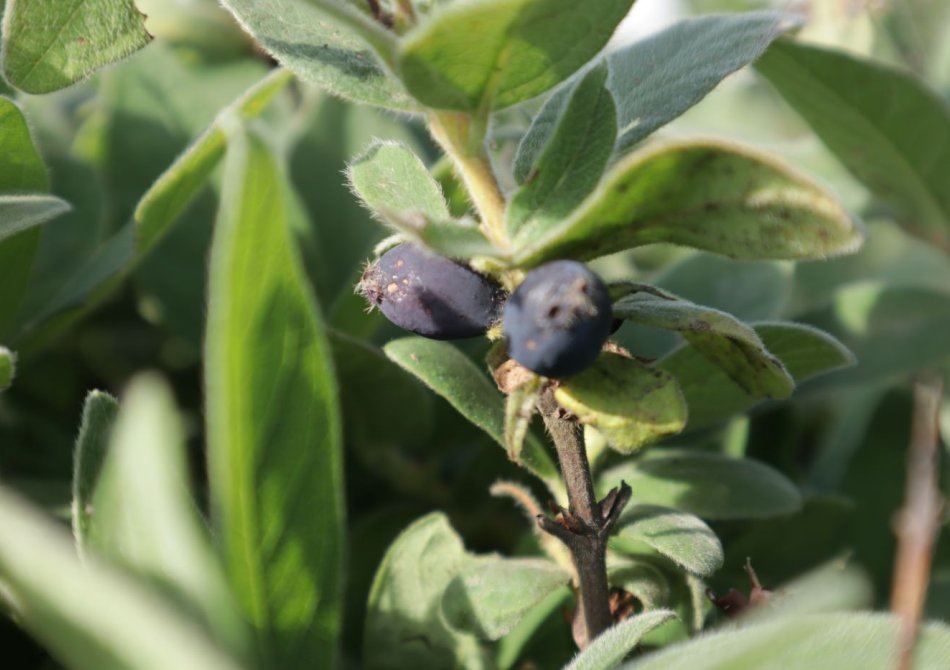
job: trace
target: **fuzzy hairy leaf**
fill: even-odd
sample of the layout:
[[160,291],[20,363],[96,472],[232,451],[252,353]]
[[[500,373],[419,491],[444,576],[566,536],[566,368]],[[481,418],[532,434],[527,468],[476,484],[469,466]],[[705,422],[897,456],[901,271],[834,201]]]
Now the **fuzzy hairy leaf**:
[[114,397],[102,391],[92,391],[87,395],[84,403],[78,438],[75,445],[73,461],[72,500],[72,529],[77,544],[81,551],[87,545],[92,524],[94,511],[93,500],[96,488],[107,453],[112,430],[119,408],[118,403]]
[[625,515],[624,520],[610,541],[610,547],[623,553],[642,553],[644,546],[649,547],[685,570],[700,577],[709,577],[721,567],[724,559],[723,548],[717,536],[702,520],[691,514],[667,508],[644,504],[635,506]]
[[756,66],[778,90],[843,164],[878,197],[900,208],[908,227],[925,236],[938,235],[944,240],[950,239],[950,191],[946,186],[950,165],[950,104],[911,74],[839,51],[785,40],[775,43]]
[[19,233],[23,232],[53,219],[68,211],[70,207],[68,203],[54,195],[36,194],[30,195],[0,195],[0,242]]
[[[710,425],[751,408],[758,402],[697,350],[691,347],[681,347],[660,360],[658,365],[676,378],[689,406],[690,418],[688,428],[694,429]],[[792,323],[755,324],[754,329],[768,351],[780,360],[797,384],[816,375],[853,365],[855,358],[849,350],[831,335],[811,327]]]
[[770,354],[754,330],[726,313],[678,299],[669,299],[645,292],[639,292],[624,298],[614,305],[614,317],[628,319],[642,325],[680,332],[691,345],[721,369],[750,395],[767,398],[786,398],[794,389],[794,381],[780,361]]
[[[488,670],[491,666],[488,656],[474,635],[463,633],[450,627],[442,613],[442,597],[451,581],[474,561],[473,557],[465,551],[462,541],[443,513],[432,513],[416,521],[402,532],[389,548],[378,569],[370,592],[365,630],[363,661],[370,670],[400,670],[411,667],[459,667]],[[420,636],[427,641],[420,645]]]
[[[732,670],[812,670],[816,668],[834,668],[838,670],[885,670],[893,667],[898,650],[897,643],[900,623],[897,618],[886,614],[834,614],[789,618],[734,630],[713,632],[683,643],[671,646],[646,658],[623,666],[624,670],[710,670],[728,667]],[[944,625],[935,623],[923,626],[914,654],[914,668],[920,670],[943,670],[950,655],[950,630]]]
[[[633,490],[635,503],[666,507],[694,514],[704,519],[721,520],[767,518],[793,513],[801,507],[802,499],[796,486],[777,470],[753,460],[729,458],[718,454],[685,451],[665,452],[650,454],[603,472],[598,487],[604,493],[625,480]],[[625,519],[636,512],[638,506],[633,506],[620,518]]]
[[529,267],[554,258],[590,259],[641,245],[662,242],[698,248],[741,259],[794,259],[817,258],[853,251],[862,241],[862,229],[830,194],[809,179],[774,158],[730,143],[706,140],[674,142],[626,157],[612,167],[595,190],[567,220],[541,225],[540,221],[523,227],[515,238],[515,261]]
[[563,670],[612,670],[632,651],[645,635],[676,616],[673,611],[661,609],[643,613],[629,618],[607,630],[596,639],[584,650],[578,654]]
[[108,64],[121,59],[146,45],[152,39],[144,27],[145,17],[138,11],[133,0],[8,0],[4,18],[2,55],[4,75],[16,88],[34,94],[48,93],[70,85]]
[[[408,337],[391,341],[384,346],[384,351],[389,358],[422,381],[427,386],[444,398],[467,419],[505,447],[504,427],[505,422],[502,396],[484,374],[463,354],[449,343],[418,337]],[[518,463],[541,479],[556,496],[562,489],[558,471],[544,447],[538,440],[529,434],[524,441]]]
[[577,416],[582,423],[592,426],[603,434],[612,448],[622,453],[631,453],[660,438],[680,432],[687,422],[687,407],[674,378],[660,370],[649,367],[635,360],[615,354],[603,353],[593,365],[581,373],[563,380],[555,391],[555,397],[560,405]]
[[161,596],[138,580],[101,562],[93,556],[80,560],[67,532],[57,523],[5,489],[0,489],[0,567],[7,602],[13,603],[18,620],[59,659],[78,670],[166,670],[170,668],[200,667],[204,670],[239,670],[240,666],[190,623]]
[[[220,641],[227,641],[232,649],[239,650],[244,632],[234,609],[222,569],[191,493],[184,433],[170,390],[161,378],[147,374],[133,379],[126,391],[92,497],[92,509],[85,541],[95,551],[159,585],[189,610],[200,614],[198,618]],[[89,401],[90,412],[109,410],[109,399],[100,400],[94,396]],[[101,418],[90,417],[90,423],[102,422]]]
[[570,0],[473,0],[442,5],[422,24],[403,38],[398,56],[398,69],[407,89],[423,104],[435,108],[471,111],[486,108],[499,109],[536,96],[566,79],[601,50],[632,5],[634,0],[600,0],[595,3],[577,3]]
[[439,185],[432,177],[419,157],[404,145],[398,142],[377,140],[350,163],[347,169],[347,176],[351,187],[369,209],[385,220],[386,213],[403,214],[417,212],[432,219],[449,219],[451,216]]
[[759,58],[773,40],[799,25],[799,20],[791,15],[765,11],[703,16],[682,21],[655,35],[610,54],[607,59],[610,69],[609,87],[616,97],[619,117],[617,152],[623,153],[650,133],[674,119],[696,104],[724,78]]
[[[616,134],[616,110],[612,95],[605,87],[607,68],[602,64],[592,70],[576,85],[547,142],[535,161],[525,166],[521,186],[510,198],[506,212],[508,229],[513,234],[528,220],[535,219],[548,222],[566,217],[596,186],[611,155]],[[521,148],[527,140],[529,148],[533,137],[530,130],[518,151],[524,153],[530,150]],[[518,170],[518,157],[515,162]]]
[[209,308],[205,355],[209,473],[213,515],[230,582],[244,618],[256,634],[260,656],[276,666],[294,666],[304,661],[330,666],[335,662],[342,596],[343,528],[340,415],[330,349],[320,315],[299,262],[288,222],[288,190],[276,159],[260,139],[236,129],[228,140],[222,195],[211,256]]
[[[401,84],[381,65],[361,31],[373,32],[375,38],[384,39],[385,33],[381,27],[372,28],[368,16],[361,22],[352,9],[332,0],[222,0],[222,4],[231,12],[246,31],[283,65],[303,80],[316,85],[335,95],[350,101],[406,111],[414,110],[417,106],[407,95]],[[346,14],[346,20],[340,21],[340,13]],[[360,30],[354,30],[353,23],[359,23]]]
[[504,441],[510,459],[516,462],[520,460],[526,438],[527,438],[541,388],[540,377],[532,376],[527,381],[510,392],[505,400],[504,429]]
[[570,581],[570,574],[552,561],[533,559],[506,559],[495,557],[477,558],[462,570],[447,586],[442,599],[442,609],[448,622],[457,629],[471,632],[485,640],[498,640],[513,630],[529,611]]

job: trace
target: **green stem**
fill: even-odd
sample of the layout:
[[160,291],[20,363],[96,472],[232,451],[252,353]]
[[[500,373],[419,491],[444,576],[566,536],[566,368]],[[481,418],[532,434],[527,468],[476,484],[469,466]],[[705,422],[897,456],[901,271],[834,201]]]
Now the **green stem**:
[[511,244],[505,223],[505,200],[493,171],[485,146],[487,121],[462,112],[432,112],[429,116],[430,133],[452,160],[457,172],[462,179],[479,216],[485,235],[496,246],[504,250]]

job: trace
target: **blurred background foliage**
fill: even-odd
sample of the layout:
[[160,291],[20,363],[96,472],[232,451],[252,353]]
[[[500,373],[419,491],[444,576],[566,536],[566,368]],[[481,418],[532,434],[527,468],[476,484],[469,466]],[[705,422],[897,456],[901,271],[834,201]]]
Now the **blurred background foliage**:
[[[687,432],[663,445],[752,457],[778,469],[801,488],[805,505],[795,514],[757,521],[711,521],[726,550],[725,566],[708,583],[717,593],[747,584],[742,566],[748,556],[766,587],[785,582],[836,558],[847,557],[870,575],[876,606],[887,604],[895,550],[892,520],[903,498],[905,452],[909,435],[912,380],[922,370],[946,371],[950,353],[950,251],[908,232],[899,214],[853,178],[762,76],[748,68],[727,79],[700,104],[661,131],[661,136],[723,135],[778,153],[829,187],[866,221],[869,241],[856,255],[814,263],[742,262],[670,247],[651,247],[598,260],[594,267],[606,277],[650,281],[683,297],[754,322],[782,319],[815,325],[835,335],[857,355],[857,365],[802,384],[791,401],[758,407],[750,416]],[[201,345],[205,317],[207,256],[219,189],[215,178],[153,253],[94,310],[82,309],[90,297],[62,301],[91,262],[109,253],[108,241],[129,220],[142,194],[218,113],[274,66],[212,0],[139,0],[156,40],[145,49],[72,88],[44,96],[16,95],[0,81],[0,94],[14,97],[23,110],[50,176],[51,192],[73,204],[73,210],[43,229],[26,296],[13,324],[3,324],[7,343],[20,350],[17,383],[0,397],[0,479],[64,519],[68,514],[73,447],[84,396],[92,388],[118,394],[137,371],[156,368],[170,381],[182,416],[195,489],[203,492]],[[343,166],[373,138],[399,139],[434,165],[439,153],[415,119],[340,101],[296,82],[270,105],[260,124],[286,153],[297,198],[296,227],[308,273],[329,323],[344,416],[348,567],[343,645],[347,658],[359,659],[367,593],[384,550],[410,521],[433,509],[444,510],[470,550],[520,555],[537,551],[528,524],[511,502],[486,493],[497,479],[524,479],[490,439],[380,354],[379,348],[395,331],[353,295],[353,285],[383,232],[344,185]],[[942,0],[884,1],[816,0],[801,4],[810,19],[800,36],[910,70],[950,101],[950,6]],[[766,2],[751,0],[640,0],[615,41],[619,44],[688,14],[761,8]],[[553,668],[573,653],[563,613],[556,605],[520,657]],[[950,541],[945,533],[936,549],[927,617],[950,619]],[[24,659],[18,668],[55,668],[57,663],[7,620],[0,619],[3,656]],[[626,324],[616,338],[638,356],[657,358],[678,345],[677,335]],[[494,147],[500,156],[512,151],[530,116],[514,110],[499,125]],[[943,444],[950,444],[950,399],[944,407]],[[51,304],[70,305],[51,320],[41,320]],[[481,358],[486,342],[465,343],[466,352]],[[597,465],[605,470],[621,459],[607,454]],[[452,195],[452,176],[442,169],[447,195]],[[950,491],[950,469],[945,466],[944,491]]]

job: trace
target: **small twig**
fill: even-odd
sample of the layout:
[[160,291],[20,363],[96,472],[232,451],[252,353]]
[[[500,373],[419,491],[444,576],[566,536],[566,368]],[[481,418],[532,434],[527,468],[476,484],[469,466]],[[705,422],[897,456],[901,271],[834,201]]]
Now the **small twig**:
[[936,534],[938,530],[942,504],[937,482],[938,438],[938,421],[942,387],[941,379],[933,377],[918,382],[915,388],[913,419],[907,459],[907,472],[905,502],[897,518],[896,530],[898,542],[891,599],[891,610],[901,618],[901,626],[899,640],[899,670],[910,670],[914,645],[925,601]]
[[542,394],[538,403],[539,410],[555,445],[568,494],[569,508],[565,509],[552,502],[550,506],[556,516],[537,515],[537,523],[541,529],[562,541],[570,551],[577,577],[578,605],[574,615],[573,634],[576,644],[582,649],[613,624],[606,568],[606,552],[608,538],[631,494],[630,487],[623,482],[619,489],[612,490],[601,502],[597,502],[584,443],[583,426],[558,406],[549,387]]

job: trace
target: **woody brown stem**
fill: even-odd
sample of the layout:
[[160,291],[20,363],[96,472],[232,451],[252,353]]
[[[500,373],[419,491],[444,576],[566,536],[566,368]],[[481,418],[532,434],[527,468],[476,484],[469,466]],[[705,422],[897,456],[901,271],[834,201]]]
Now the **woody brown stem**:
[[613,624],[609,603],[609,590],[606,567],[606,554],[608,538],[623,508],[629,500],[631,491],[625,483],[612,491],[601,501],[597,502],[584,442],[583,426],[556,404],[551,390],[547,389],[542,394],[538,404],[541,415],[555,445],[568,494],[569,508],[565,509],[551,503],[556,516],[538,515],[537,522],[542,529],[560,539],[570,551],[577,578],[577,608],[574,618],[573,632],[575,641],[582,649]]

